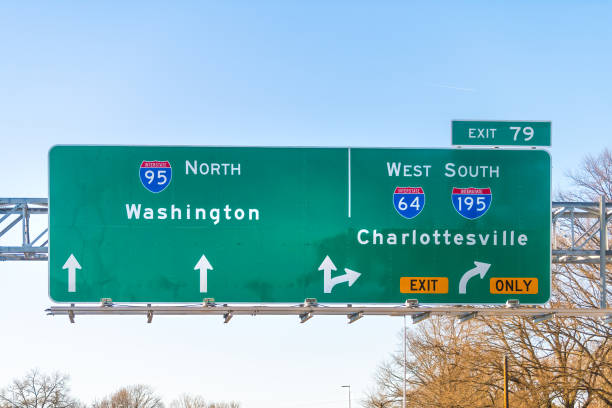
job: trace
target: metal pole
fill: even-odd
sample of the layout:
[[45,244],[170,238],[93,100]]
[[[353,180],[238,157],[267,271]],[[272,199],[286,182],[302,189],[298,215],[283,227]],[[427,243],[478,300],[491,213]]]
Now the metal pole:
[[22,221],[23,235],[23,246],[29,246],[30,244],[30,238],[29,217],[29,213],[27,204],[26,203],[23,207],[22,212],[23,217]]
[[603,194],[600,198],[600,268],[601,290],[601,296],[600,307],[604,310],[607,306],[607,302],[606,295],[607,297],[606,276],[606,266],[607,260],[606,256],[607,244],[607,239],[606,198]]
[[508,356],[504,354],[504,408],[509,408],[509,401],[508,382]]
[[349,385],[343,385],[342,388],[348,388],[348,404],[349,408],[351,408],[351,386]]
[[406,314],[403,317],[403,390],[402,399],[403,403],[402,408],[406,408],[406,393],[407,371],[407,353],[406,330]]

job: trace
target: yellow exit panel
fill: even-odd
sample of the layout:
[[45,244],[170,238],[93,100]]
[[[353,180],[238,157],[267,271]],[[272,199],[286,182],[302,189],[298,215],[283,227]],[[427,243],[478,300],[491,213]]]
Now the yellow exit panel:
[[490,278],[490,294],[538,294],[538,278]]
[[444,294],[448,293],[448,278],[444,277],[400,277],[400,293],[416,293],[433,294],[437,293]]

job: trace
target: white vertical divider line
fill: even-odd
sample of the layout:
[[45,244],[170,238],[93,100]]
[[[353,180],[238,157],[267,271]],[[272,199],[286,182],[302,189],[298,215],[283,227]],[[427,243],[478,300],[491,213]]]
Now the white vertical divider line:
[[348,218],[351,218],[351,150],[352,149],[348,148],[348,197]]

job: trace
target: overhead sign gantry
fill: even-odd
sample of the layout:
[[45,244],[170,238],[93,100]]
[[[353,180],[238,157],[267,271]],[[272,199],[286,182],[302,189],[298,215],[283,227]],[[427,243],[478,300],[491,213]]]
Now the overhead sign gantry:
[[523,304],[544,304],[550,296],[551,243],[550,156],[543,150],[509,150],[212,147],[67,146],[56,146],[50,151],[49,244],[50,296],[58,302],[98,302],[105,297],[117,302],[201,302],[204,297],[223,302],[298,302],[311,297],[322,303],[402,303],[407,299],[417,299],[421,303],[473,304],[501,304],[512,298]]

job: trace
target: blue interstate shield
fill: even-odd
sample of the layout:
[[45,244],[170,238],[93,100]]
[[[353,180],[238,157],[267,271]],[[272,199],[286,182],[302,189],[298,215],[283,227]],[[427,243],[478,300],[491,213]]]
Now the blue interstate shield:
[[460,215],[468,219],[475,219],[484,215],[490,207],[492,199],[491,188],[453,188],[452,193],[452,202],[455,209]]
[[144,187],[148,190],[154,193],[158,193],[164,190],[170,183],[172,176],[172,169],[170,163],[167,161],[142,161],[140,168],[140,179]]
[[423,210],[425,203],[425,195],[423,189],[420,187],[396,187],[393,197],[394,206],[397,212],[404,218],[411,219],[415,217]]

